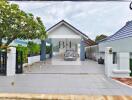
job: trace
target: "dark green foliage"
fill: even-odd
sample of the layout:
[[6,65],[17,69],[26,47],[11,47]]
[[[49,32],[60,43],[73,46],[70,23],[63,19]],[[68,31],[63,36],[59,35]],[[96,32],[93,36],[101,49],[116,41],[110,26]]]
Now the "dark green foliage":
[[[28,42],[28,46],[27,44],[28,50],[28,55],[31,56],[39,55],[40,53],[40,44],[39,44],[32,42]],[[51,46],[46,46],[46,54],[49,54],[51,51]]]
[[46,54],[49,54],[50,53],[52,49],[51,50],[51,46],[46,46]]
[[40,44],[39,44],[32,42],[28,42],[28,46],[27,44],[28,50],[28,55],[31,56],[39,55],[40,53]]
[[[7,0],[0,0],[0,47],[7,46],[13,41],[18,38],[21,39],[25,40],[26,39],[35,39],[37,38],[43,40],[46,38],[46,33],[45,28],[40,17],[34,17],[33,14],[29,13],[27,13],[21,10],[17,4],[15,4],[7,2]],[[2,40],[6,40],[7,41],[2,41]]]
[[130,76],[132,76],[132,59],[130,59],[130,69],[131,71]]
[[[19,45],[17,46],[16,47],[17,50],[19,54],[21,51],[23,55],[23,63],[27,63],[28,61],[28,48],[20,45]],[[20,63],[20,57],[18,55],[18,63]]]
[[97,35],[95,39],[96,44],[97,43],[102,40],[106,38],[107,38],[107,36],[102,34],[103,35]]

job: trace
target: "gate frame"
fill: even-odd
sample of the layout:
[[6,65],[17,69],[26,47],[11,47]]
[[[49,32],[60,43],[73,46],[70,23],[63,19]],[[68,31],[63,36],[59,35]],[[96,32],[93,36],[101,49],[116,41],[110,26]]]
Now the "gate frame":
[[[16,74],[20,74],[23,73],[23,52],[21,51],[16,50],[16,65],[15,72]],[[20,65],[18,61],[19,60],[19,56],[20,58]]]
[[[0,75],[6,75],[7,72],[7,51],[5,50],[5,51],[0,50],[0,68],[2,68],[2,70],[0,70]],[[1,61],[1,60],[3,60]],[[1,63],[1,62],[3,62]],[[3,68],[2,67],[3,67]]]

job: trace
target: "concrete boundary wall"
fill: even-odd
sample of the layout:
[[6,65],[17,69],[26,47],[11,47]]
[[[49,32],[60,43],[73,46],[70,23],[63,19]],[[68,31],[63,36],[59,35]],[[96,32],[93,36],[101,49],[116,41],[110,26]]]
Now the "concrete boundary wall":
[[40,61],[40,55],[36,56],[28,57],[28,63],[29,65],[34,63]]
[[121,52],[117,53],[118,55],[117,61],[118,59],[117,64],[113,64],[113,55],[112,48],[111,47],[107,47],[105,51],[105,72],[106,76],[111,77],[127,77],[131,76],[129,75],[131,71],[130,70],[130,65],[129,64],[130,60],[130,56],[129,52]]

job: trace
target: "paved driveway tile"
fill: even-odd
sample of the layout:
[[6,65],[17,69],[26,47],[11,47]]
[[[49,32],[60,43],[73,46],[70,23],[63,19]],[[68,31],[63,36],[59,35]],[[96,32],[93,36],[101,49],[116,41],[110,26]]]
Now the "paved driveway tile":
[[[58,94],[78,94],[97,95],[131,95],[132,93],[132,89],[116,82],[112,80],[109,78],[105,77],[104,72],[104,66],[102,65],[98,65],[96,62],[92,61],[85,61],[80,63],[82,63],[82,65],[54,65],[48,64],[47,63],[46,68],[44,64],[42,70],[40,70],[39,65],[41,65],[41,63],[37,63],[32,66],[30,67],[32,67],[30,73],[29,71],[25,71],[24,74],[19,74],[15,76],[8,77],[4,76],[0,76],[0,92],[8,92],[27,93],[39,93]],[[14,84],[11,83],[13,82]]]

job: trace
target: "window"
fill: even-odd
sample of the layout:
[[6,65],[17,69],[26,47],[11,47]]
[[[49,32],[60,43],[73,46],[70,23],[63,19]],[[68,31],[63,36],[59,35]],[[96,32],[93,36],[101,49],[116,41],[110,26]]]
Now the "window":
[[70,43],[69,47],[71,48],[71,40]]
[[117,64],[117,53],[115,52],[113,52],[113,64]]

